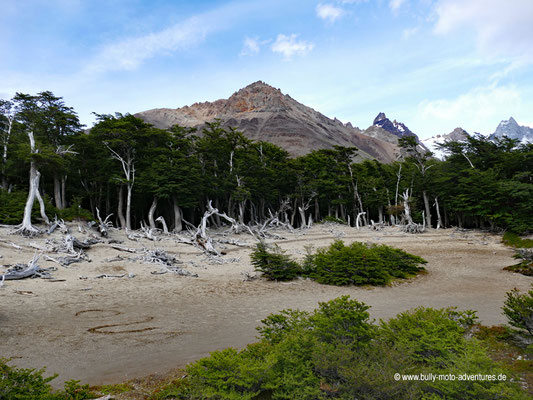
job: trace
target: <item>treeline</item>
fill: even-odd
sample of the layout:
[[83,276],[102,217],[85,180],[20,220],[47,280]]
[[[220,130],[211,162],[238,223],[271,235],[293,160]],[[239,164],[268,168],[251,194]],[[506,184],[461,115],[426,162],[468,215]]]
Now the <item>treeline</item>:
[[[402,223],[407,219],[433,227],[450,226],[506,229],[520,233],[533,230],[533,144],[520,144],[508,138],[492,142],[479,135],[462,142],[451,142],[442,146],[448,157],[440,162],[418,146],[411,137],[400,140],[401,152],[396,162],[385,164],[375,161],[353,162],[358,149],[337,147],[333,149],[315,151],[294,159],[283,149],[270,143],[252,141],[236,130],[224,128],[218,123],[207,124],[201,131],[175,126],[167,130],[158,129],[129,114],[97,115],[97,124],[85,132],[75,111],[51,92],[43,92],[34,96],[19,93],[10,101],[0,100],[0,141],[2,157],[0,175],[0,223],[11,224],[21,223],[29,189],[38,182],[35,195],[42,198],[46,215],[67,218],[96,216],[98,209],[103,217],[112,213],[115,225],[134,229],[145,223],[155,227],[157,217],[161,215],[172,229],[181,230],[185,221],[196,224],[204,212],[209,199],[216,208],[244,223],[259,223],[277,212],[280,220],[299,226],[326,219],[338,219],[351,224]],[[39,208],[35,204],[32,218],[39,218]],[[211,223],[222,224],[215,216]]]

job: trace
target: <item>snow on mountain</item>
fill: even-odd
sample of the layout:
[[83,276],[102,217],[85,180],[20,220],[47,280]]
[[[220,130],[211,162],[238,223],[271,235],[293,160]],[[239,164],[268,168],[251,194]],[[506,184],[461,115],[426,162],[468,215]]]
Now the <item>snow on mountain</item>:
[[424,145],[433,153],[436,158],[443,159],[445,155],[443,151],[439,148],[438,144],[443,144],[449,141],[461,141],[466,139],[470,135],[463,129],[459,127],[448,134],[436,135],[432,137],[419,141]]
[[495,131],[490,137],[491,139],[498,138],[505,136],[510,138],[519,140],[522,143],[533,143],[533,128],[525,126],[520,126],[513,117],[510,117],[509,120],[502,120],[498,126]]

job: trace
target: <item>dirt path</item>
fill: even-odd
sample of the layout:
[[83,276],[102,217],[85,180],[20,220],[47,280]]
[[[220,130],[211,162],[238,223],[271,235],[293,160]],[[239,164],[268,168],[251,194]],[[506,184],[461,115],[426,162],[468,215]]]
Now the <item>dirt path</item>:
[[[11,358],[14,365],[37,368],[47,366],[47,371],[60,373],[55,385],[74,378],[90,384],[108,383],[166,371],[206,355],[211,351],[230,346],[241,347],[254,340],[259,321],[270,313],[286,308],[314,309],[318,303],[345,294],[371,305],[371,315],[376,319],[392,317],[398,313],[417,306],[445,307],[452,306],[476,310],[482,322],[489,325],[506,322],[500,311],[507,291],[515,287],[525,291],[533,282],[533,278],[507,272],[501,269],[513,263],[512,251],[502,246],[499,237],[472,232],[462,233],[446,230],[434,231],[419,235],[406,235],[393,228],[379,232],[334,225],[318,225],[302,234],[282,234],[288,239],[277,243],[292,256],[302,258],[307,245],[318,247],[327,246],[337,235],[347,242],[358,240],[392,245],[428,259],[428,274],[391,287],[366,288],[325,286],[302,280],[286,283],[278,283],[261,280],[243,282],[242,271],[253,272],[249,262],[250,248],[228,246],[228,257],[241,257],[239,262],[217,265],[211,264],[191,246],[178,245],[170,238],[156,244],[179,255],[181,260],[194,262],[196,266],[185,264],[187,269],[200,275],[196,278],[173,275],[152,275],[158,266],[130,261],[109,262],[104,260],[117,255],[128,256],[103,244],[96,245],[88,252],[92,262],[73,263],[69,268],[59,267],[54,274],[55,282],[38,279],[6,282],[0,290],[0,356]],[[7,228],[0,228],[0,264],[29,261],[33,254],[28,242],[44,244],[47,237],[28,240],[7,234]],[[112,231],[112,238],[123,240],[127,247],[154,247],[151,241],[130,242],[119,231]],[[100,274],[119,274],[134,273],[135,278],[91,279]],[[253,244],[249,236],[240,236],[239,240]],[[58,265],[44,260],[41,265],[46,267]],[[10,242],[23,247],[17,251]]]

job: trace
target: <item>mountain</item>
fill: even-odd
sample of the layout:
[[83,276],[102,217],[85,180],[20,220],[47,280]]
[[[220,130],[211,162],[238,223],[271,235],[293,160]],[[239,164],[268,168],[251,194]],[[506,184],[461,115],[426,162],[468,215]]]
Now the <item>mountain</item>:
[[392,123],[386,116],[384,112],[380,112],[374,120],[373,123],[374,126],[380,127],[387,131],[400,138],[407,136],[415,136],[418,142],[419,141],[418,137],[404,124],[395,120]]
[[309,107],[305,106],[279,90],[259,80],[236,92],[227,99],[222,99],[211,102],[196,103],[192,105],[174,109],[168,108],[155,109],[141,112],[134,115],[163,130],[175,124],[202,129],[206,122],[213,122],[218,119],[224,127],[233,127],[241,131],[250,139],[271,142],[285,149],[293,156],[306,154],[313,150],[331,148],[336,145],[343,146],[357,146],[361,158],[375,158],[386,163],[394,160],[397,149],[397,137],[377,126],[365,132],[349,123],[344,124],[337,119],[331,119]]
[[459,127],[447,134],[438,135],[419,141],[438,158],[443,159],[445,154],[439,148],[436,144],[441,144],[445,143],[449,141],[463,141],[470,135],[463,129]]
[[533,128],[525,126],[520,126],[513,117],[510,117],[509,120],[502,120],[492,135],[490,135],[490,139],[499,138],[506,136],[512,139],[516,139],[523,143],[528,142],[533,144]]

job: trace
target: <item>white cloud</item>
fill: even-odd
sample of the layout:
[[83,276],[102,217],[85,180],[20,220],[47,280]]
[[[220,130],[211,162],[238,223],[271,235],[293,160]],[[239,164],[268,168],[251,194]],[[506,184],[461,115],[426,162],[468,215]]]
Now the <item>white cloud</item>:
[[242,56],[246,56],[256,54],[260,52],[260,43],[258,39],[256,38],[251,38],[247,37],[244,39],[243,48],[240,54]]
[[492,133],[501,120],[517,113],[521,108],[522,101],[520,92],[513,86],[498,86],[492,85],[487,87],[478,87],[453,99],[442,99],[431,101],[426,100],[420,103],[418,107],[421,119],[441,131],[433,133],[447,133],[459,125],[471,133],[475,131],[486,133]]
[[509,0],[505,1],[497,0],[440,0],[436,8],[437,20],[434,30],[437,34],[445,35],[464,29],[471,29],[475,30],[478,48],[489,56],[512,56],[533,61],[533,0]]
[[314,44],[302,40],[298,41],[297,39],[298,35],[294,34],[287,36],[280,33],[271,47],[273,52],[283,54],[284,58],[289,59],[294,55],[299,55],[303,56],[313,49]]
[[318,4],[316,8],[316,13],[318,17],[332,23],[339,18],[344,14],[344,10],[331,4]]
[[400,8],[405,2],[407,0],[390,0],[389,5],[390,9],[394,12],[397,12]]
[[134,38],[130,38],[105,45],[100,51],[86,67],[86,72],[100,72],[116,70],[135,70],[142,62],[162,53],[171,52],[180,48],[184,48],[203,40],[210,30],[205,23],[198,18],[192,18],[187,21],[172,26],[161,31]]

